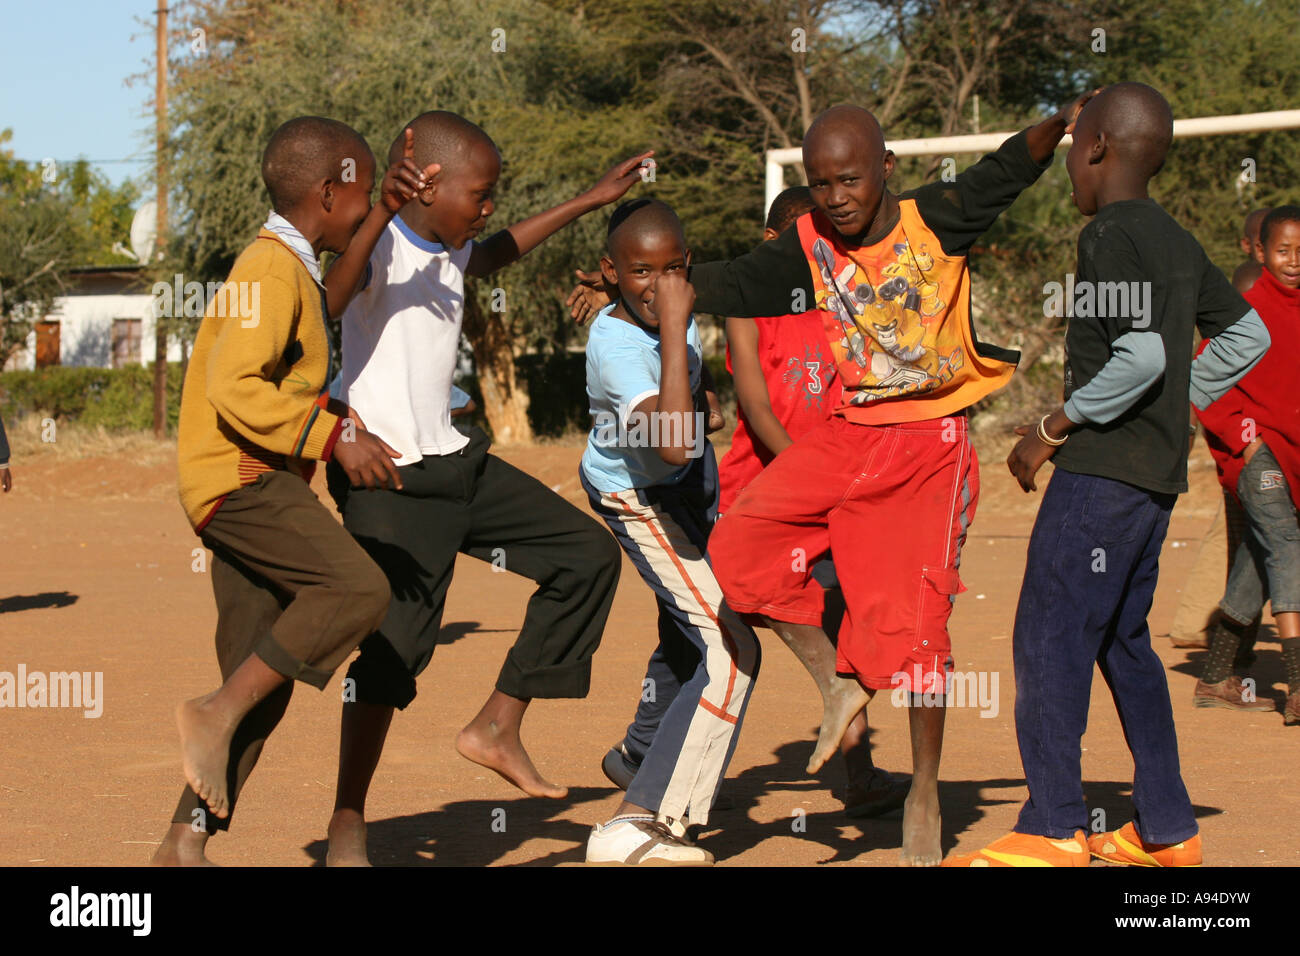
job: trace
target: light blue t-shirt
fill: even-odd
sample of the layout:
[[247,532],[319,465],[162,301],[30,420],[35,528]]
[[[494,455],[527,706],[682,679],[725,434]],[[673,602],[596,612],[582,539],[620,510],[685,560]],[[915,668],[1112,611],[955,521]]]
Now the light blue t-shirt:
[[470,395],[453,384],[450,389],[450,397],[449,401],[450,409],[454,411],[468,406],[472,399]]
[[[678,468],[664,461],[651,443],[657,435],[669,436],[671,430],[685,425],[666,416],[649,420],[642,416],[629,417],[635,407],[660,390],[661,358],[659,337],[612,315],[612,303],[600,312],[591,326],[586,351],[587,392],[593,423],[581,464],[586,479],[599,491],[610,492],[679,482],[692,462]],[[692,315],[687,328],[688,366],[691,392],[696,393],[701,378],[702,351],[697,324]],[[687,450],[690,457],[702,455],[705,441],[705,418],[697,414],[695,421],[696,448]]]

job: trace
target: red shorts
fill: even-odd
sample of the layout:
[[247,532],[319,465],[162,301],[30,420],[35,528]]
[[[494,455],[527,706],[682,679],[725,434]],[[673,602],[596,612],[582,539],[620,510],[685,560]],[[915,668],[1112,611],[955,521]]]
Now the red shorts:
[[968,438],[965,415],[892,425],[857,425],[834,416],[783,451],[747,488],[714,527],[708,549],[714,572],[733,611],[795,623],[821,625],[824,589],[810,575],[811,568],[831,551],[847,606],[838,644],[838,667],[872,688],[904,687],[913,692],[942,691],[951,663],[947,624],[956,594],[964,589],[958,574],[960,551],[978,500],[978,462]]

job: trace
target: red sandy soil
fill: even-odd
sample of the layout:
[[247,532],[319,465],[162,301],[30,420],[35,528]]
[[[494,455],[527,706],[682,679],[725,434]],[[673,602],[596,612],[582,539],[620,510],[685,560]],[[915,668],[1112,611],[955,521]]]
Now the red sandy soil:
[[[173,458],[164,449],[152,455],[76,459],[42,454],[14,464],[16,489],[0,500],[0,671],[103,671],[103,716],[90,720],[76,710],[0,709],[0,865],[129,865],[147,862],[168,823],[182,782],[173,707],[216,686],[219,680],[212,643],[215,612],[207,574],[192,570],[197,545],[176,499]],[[585,701],[536,701],[525,723],[525,742],[544,775],[571,788],[567,800],[531,799],[454,752],[453,737],[481,706],[520,621],[531,583],[462,557],[446,609],[443,640],[414,703],[395,721],[369,802],[372,857],[377,864],[546,865],[581,862],[590,826],[607,817],[619,801],[598,766],[631,717],[656,631],[653,596],[627,565]],[[950,711],[942,768],[945,851],[975,849],[1010,829],[1025,793],[1013,725],[1014,693],[1010,637],[1028,537],[1039,495],[1022,495],[1002,464],[1008,442],[1000,438],[984,448],[983,496],[962,560],[967,592],[958,599],[952,625],[957,669],[996,672],[999,682],[996,717],[969,707]],[[738,806],[715,815],[702,841],[724,865],[895,864],[900,843],[901,820],[853,821],[842,814],[844,771],[835,760],[815,779],[803,773],[821,711],[813,683],[775,636],[763,631],[765,659],[726,786]],[[1200,820],[1209,865],[1299,864],[1300,846],[1280,837],[1276,822],[1294,818],[1300,802],[1292,786],[1300,752],[1300,729],[1283,727],[1280,713],[1243,715],[1191,707],[1195,668],[1204,652],[1178,650],[1160,637],[1153,642],[1168,668],[1185,778]],[[209,853],[218,863],[287,866],[321,864],[333,796],[341,681],[336,678],[323,694],[302,685],[241,800],[233,831],[212,840]],[[1174,513],[1151,620],[1153,634],[1165,634],[1219,495],[1212,468],[1202,450],[1193,459],[1191,486]],[[1087,798],[1113,828],[1128,819],[1132,766],[1105,683],[1096,679],[1083,763]],[[576,477],[579,446],[503,449],[499,453],[586,508]],[[881,693],[870,710],[876,761],[888,770],[910,772],[906,713]],[[1278,646],[1270,631],[1255,669],[1261,697],[1285,696]]]

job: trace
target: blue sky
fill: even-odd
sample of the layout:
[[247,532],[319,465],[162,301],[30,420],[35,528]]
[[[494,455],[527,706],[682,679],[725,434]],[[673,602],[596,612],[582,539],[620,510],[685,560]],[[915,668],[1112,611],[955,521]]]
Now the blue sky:
[[[2,148],[12,150],[16,158],[38,162],[47,157],[62,161],[83,157],[94,160],[141,158],[143,162],[105,164],[97,167],[115,182],[146,172],[152,153],[152,121],[144,112],[151,96],[154,49],[153,14],[157,0],[0,0],[0,129],[13,129],[13,139]],[[126,77],[147,71],[149,79],[126,87]]]

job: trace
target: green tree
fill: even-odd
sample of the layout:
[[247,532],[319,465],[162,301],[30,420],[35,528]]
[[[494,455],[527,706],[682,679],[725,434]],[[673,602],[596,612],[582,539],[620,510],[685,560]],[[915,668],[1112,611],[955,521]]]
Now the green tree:
[[0,367],[25,344],[34,322],[49,312],[54,298],[64,290],[67,270],[78,266],[130,262],[130,257],[113,252],[113,243],[127,240],[137,188],[129,182],[115,187],[84,160],[66,164],[27,162],[13,158],[13,151],[2,147],[12,139],[12,129],[0,130]]

